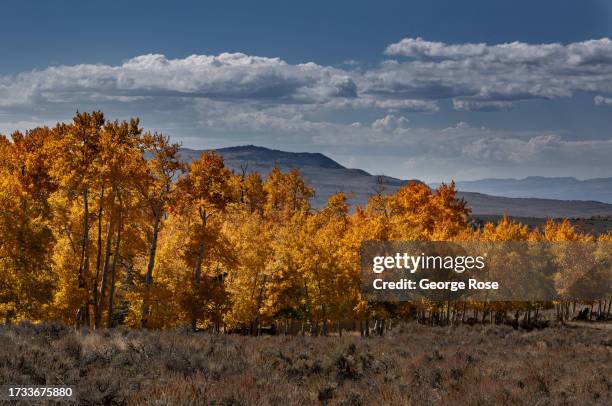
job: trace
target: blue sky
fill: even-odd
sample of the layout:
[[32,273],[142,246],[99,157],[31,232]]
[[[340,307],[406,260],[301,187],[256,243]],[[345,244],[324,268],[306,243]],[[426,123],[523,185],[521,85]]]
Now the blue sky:
[[204,148],[250,143],[289,150],[324,152],[345,165],[405,178],[419,178],[430,181],[537,175],[589,177],[612,176],[612,41],[612,3],[605,0],[581,1],[309,1],[246,1],[202,2],[118,1],[98,2],[9,0],[2,3],[0,30],[0,133],[68,119],[75,110],[103,109],[110,118],[141,117],[144,128],[166,132],[186,146]]

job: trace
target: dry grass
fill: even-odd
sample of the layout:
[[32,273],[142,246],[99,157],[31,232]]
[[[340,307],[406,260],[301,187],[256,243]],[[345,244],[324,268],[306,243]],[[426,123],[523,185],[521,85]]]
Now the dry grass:
[[118,330],[95,333],[77,333],[59,324],[24,325],[0,328],[0,382],[16,384],[57,384],[76,385],[80,404],[178,404],[182,405],[301,404],[367,405],[382,404],[531,404],[612,404],[612,337],[609,330],[574,328],[552,328],[539,331],[523,332],[500,326],[444,328],[426,327],[415,324],[400,326],[383,338],[337,337],[262,337],[220,336],[179,332],[149,332]]

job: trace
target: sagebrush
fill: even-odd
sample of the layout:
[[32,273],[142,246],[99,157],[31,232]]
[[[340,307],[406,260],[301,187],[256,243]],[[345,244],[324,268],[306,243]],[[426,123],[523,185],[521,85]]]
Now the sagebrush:
[[352,335],[326,337],[242,336],[169,331],[163,332],[120,329],[78,332],[59,324],[0,326],[0,382],[15,384],[55,384],[76,385],[78,404],[207,404],[211,405],[286,404],[370,405],[377,404],[610,404],[612,400],[612,338],[609,331],[602,330],[560,327],[528,332],[500,326],[427,327],[412,323],[396,327],[384,337],[362,338]]

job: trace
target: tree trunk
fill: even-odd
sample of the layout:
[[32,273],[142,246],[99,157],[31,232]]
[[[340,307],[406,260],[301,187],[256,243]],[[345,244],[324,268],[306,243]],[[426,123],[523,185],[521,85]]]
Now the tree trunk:
[[311,319],[310,326],[310,336],[313,337],[318,336],[319,330],[318,325],[318,321],[315,320],[314,323]]
[[[198,249],[197,257],[194,272],[194,284],[197,288],[201,282],[201,278],[202,266],[204,257],[205,249],[204,242],[202,241],[199,246]],[[202,222],[202,226],[206,228],[206,214],[200,207],[199,214]],[[197,316],[194,314],[191,321],[192,331],[196,332],[197,326]]]
[[75,328],[77,328],[77,329],[81,327],[82,320],[82,316],[83,310],[82,306],[78,308],[75,317]]
[[101,261],[102,241],[102,221],[103,207],[104,191],[104,187],[102,187],[99,202],[97,221],[97,248],[95,277],[93,282],[92,291],[92,300],[94,308],[94,314],[98,314],[98,282],[100,274]]
[[200,283],[201,281],[201,273],[205,247],[203,242],[198,246],[198,251],[196,263],[194,270],[194,281],[196,285]]
[[101,281],[99,297],[99,300],[95,307],[97,311],[95,313],[95,322],[94,326],[96,330],[100,327],[106,294],[106,289],[109,270],[113,229],[113,213],[111,212],[108,220],[105,244],[104,259],[102,267]]
[[[198,248],[198,254],[194,271],[194,284],[197,289],[201,281],[201,273],[204,254],[204,244],[205,243],[201,242]],[[194,314],[191,321],[192,331],[196,332],[197,326],[197,316]]]
[[76,323],[76,327],[79,328],[84,324],[89,326],[89,294],[86,282],[86,277],[89,273],[89,254],[88,250],[89,242],[88,234],[89,228],[89,217],[88,194],[88,189],[85,187],[83,191],[83,204],[84,210],[83,217],[82,250],[79,268],[78,283],[79,288],[83,290],[83,296],[82,309],[80,313],[77,313]]
[[118,216],[119,216],[118,221],[117,233],[114,252],[113,261],[111,268],[111,276],[109,296],[108,310],[107,317],[107,329],[112,327],[113,306],[116,280],[116,271],[118,259],[120,255],[120,247],[122,232],[123,223],[122,208],[122,203],[120,195],[119,200],[120,204]]
[[88,191],[86,187],[83,192],[83,201],[84,208],[83,219],[82,242],[82,249],[80,262],[79,269],[79,288],[83,288],[85,285],[85,268],[87,267],[88,259],[88,231],[89,227],[88,198]]
[[141,328],[145,328],[147,327],[149,312],[149,304],[150,288],[152,281],[152,275],[154,267],[159,229],[161,218],[161,210],[154,212],[155,218],[153,228],[153,233],[150,246],[149,257],[145,279],[145,287],[143,296],[143,300],[141,312]]
[[598,318],[599,318],[603,315],[602,310],[602,301],[600,300],[598,300]]
[[384,335],[385,327],[385,320],[384,318],[382,319],[376,319],[375,330],[377,334],[377,335],[382,337]]

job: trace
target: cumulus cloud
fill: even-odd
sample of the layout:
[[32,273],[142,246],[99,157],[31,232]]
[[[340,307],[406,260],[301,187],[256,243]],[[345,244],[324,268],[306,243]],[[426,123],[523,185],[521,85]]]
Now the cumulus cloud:
[[386,60],[379,67],[348,70],[314,63],[290,64],[279,58],[253,56],[240,53],[224,53],[217,55],[194,55],[184,58],[170,59],[160,53],[137,56],[119,65],[87,64],[54,67],[8,76],[0,76],[0,108],[86,101],[102,101],[133,102],[148,98],[187,98],[268,104],[311,104],[324,105],[328,108],[371,108],[392,111],[434,112],[439,110],[437,100],[452,99],[454,108],[463,111],[481,111],[508,110],[515,101],[537,99],[554,99],[570,97],[576,92],[612,92],[612,41],[607,38],[567,44],[529,44],[518,42],[494,45],[479,43],[449,44],[421,39],[406,38],[387,47],[384,53],[401,60]]
[[146,97],[177,96],[202,98],[248,100],[257,99],[307,103],[337,97],[357,97],[357,88],[355,82],[340,70],[311,63],[291,65],[278,58],[270,58],[251,56],[239,53],[224,53],[217,56],[194,55],[181,59],[170,59],[158,54],[143,55],[133,58],[118,66],[102,65],[83,65],[51,67],[43,70],[23,73],[12,77],[0,77],[0,99],[5,106],[33,103],[38,99],[48,101],[75,100],[102,95],[115,97],[128,96]]
[[421,59],[458,59],[467,57],[483,55],[486,51],[487,47],[484,43],[474,44],[447,45],[447,44],[440,42],[427,41],[419,37],[415,39],[411,38],[402,39],[400,42],[389,45],[385,50],[385,54],[390,55],[399,55]]
[[[511,110],[516,103],[525,100],[538,100],[543,103],[555,99],[572,97],[576,92],[590,92],[596,105],[612,105],[612,100],[605,95],[612,94],[612,42],[607,38],[567,44],[529,44],[518,42],[494,45],[479,43],[454,44],[407,38],[386,47],[385,54],[390,58],[373,67],[369,65],[334,67],[310,62],[293,65],[281,59],[234,53],[214,55],[196,55],[174,59],[159,54],[141,55],[116,65],[88,64],[52,67],[0,77],[0,132],[6,133],[68,118],[77,109],[104,109],[110,117],[141,116],[146,127],[168,132],[180,139],[215,138],[220,144],[230,145],[247,139],[251,144],[261,139],[271,145],[299,145],[331,151],[341,151],[344,156],[365,156],[376,150],[383,157],[402,155],[403,168],[413,168],[433,162],[448,173],[454,173],[454,167],[471,168],[480,166],[533,168],[562,167],[568,170],[589,167],[610,168],[611,140],[571,138],[559,131],[532,132],[524,131],[507,132],[460,122],[453,126],[435,125],[437,116],[448,124],[448,109],[469,113]],[[392,164],[385,157],[380,165]],[[430,125],[417,124],[429,120]]]
[[377,120],[372,123],[372,128],[377,131],[390,132],[400,129],[408,128],[409,120],[403,116],[397,117],[393,115],[389,115]]
[[600,95],[598,95],[594,97],[594,103],[599,106],[604,105],[608,105],[612,106],[612,98],[605,97]]
[[382,95],[430,99],[454,98],[455,108],[459,110],[484,111],[507,109],[512,102],[535,99],[554,99],[570,97],[576,92],[612,91],[612,40],[605,38],[567,44],[531,44],[516,42],[494,45],[479,43],[451,44],[429,41],[419,38],[407,38],[386,47],[386,55],[408,58],[385,63],[379,68],[366,73],[365,91]]
[[574,43],[563,45],[558,43],[542,44],[529,44],[521,42],[516,42],[493,45],[482,43],[448,44],[441,42],[427,41],[421,38],[404,38],[400,42],[389,45],[385,50],[385,54],[393,56],[403,56],[425,60],[473,60],[478,59],[491,62],[495,61],[514,64],[531,63],[546,63],[559,62],[565,65],[602,64],[612,64],[612,40],[605,38]]

